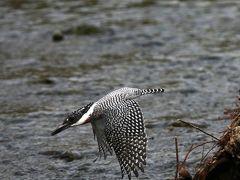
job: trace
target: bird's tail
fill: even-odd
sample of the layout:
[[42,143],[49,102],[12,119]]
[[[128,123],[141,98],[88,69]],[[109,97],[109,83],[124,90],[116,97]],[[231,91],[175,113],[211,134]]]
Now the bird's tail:
[[162,88],[158,88],[154,89],[142,89],[141,91],[141,95],[150,94],[159,93],[163,93],[164,91],[164,89]]

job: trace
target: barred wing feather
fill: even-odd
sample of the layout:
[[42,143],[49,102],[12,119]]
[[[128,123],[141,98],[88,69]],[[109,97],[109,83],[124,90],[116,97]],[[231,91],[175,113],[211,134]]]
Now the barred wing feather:
[[131,172],[133,172],[137,178],[139,169],[144,173],[144,165],[146,165],[146,153],[147,139],[143,120],[143,116],[140,108],[136,101],[129,99],[119,103],[104,111],[100,118],[92,122],[94,133],[96,134],[99,146],[99,152],[105,156],[107,150],[111,153],[112,148],[116,155],[120,165],[122,174],[122,178],[126,173],[131,180]]

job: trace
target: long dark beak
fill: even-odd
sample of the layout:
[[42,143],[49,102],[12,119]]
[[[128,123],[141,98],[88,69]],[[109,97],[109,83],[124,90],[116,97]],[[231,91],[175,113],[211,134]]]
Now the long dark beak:
[[67,115],[67,116],[64,120],[62,124],[63,125],[61,125],[54,130],[51,134],[52,136],[57,134],[66,129],[70,127],[76,123],[89,109],[92,105],[94,103],[89,103],[89,104]]
[[54,130],[51,134],[52,136],[55,135],[68,128],[71,127],[71,124],[63,124],[61,125]]

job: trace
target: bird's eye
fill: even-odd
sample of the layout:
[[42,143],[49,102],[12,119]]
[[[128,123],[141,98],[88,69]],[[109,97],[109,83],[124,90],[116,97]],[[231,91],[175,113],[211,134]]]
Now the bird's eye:
[[86,110],[86,108],[84,106],[81,110],[81,112],[85,112]]
[[65,118],[67,119],[64,119],[63,124],[67,123],[69,120],[69,118]]
[[68,116],[68,121],[70,122],[74,121],[74,119],[71,115],[69,118]]

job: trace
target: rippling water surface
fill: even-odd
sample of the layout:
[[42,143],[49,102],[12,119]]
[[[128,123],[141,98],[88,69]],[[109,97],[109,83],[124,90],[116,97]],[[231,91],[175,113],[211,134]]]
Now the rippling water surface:
[[[120,1],[98,0],[72,1],[44,0],[40,1],[26,0],[6,0],[0,2],[0,133],[0,179],[117,179],[121,177],[119,165],[115,157],[93,162],[97,155],[97,144],[94,140],[90,124],[70,129],[52,138],[49,133],[65,118],[65,113],[70,112],[90,102],[96,100],[108,92],[123,86],[146,88],[160,87],[166,89],[166,93],[161,95],[142,97],[139,101],[144,113],[149,140],[146,171],[139,179],[172,179],[175,172],[175,155],[174,136],[178,137],[180,154],[180,158],[183,159],[191,143],[199,143],[212,139],[197,131],[177,124],[177,119],[194,122],[201,126],[206,131],[211,132],[218,137],[227,123],[222,117],[224,108],[234,105],[234,98],[238,93],[240,77],[240,3],[236,1],[159,1],[155,0],[147,1],[132,1],[128,0]],[[202,148],[191,154],[187,164],[194,170],[200,157]],[[60,33],[65,37],[62,41],[54,42],[52,38]]]

